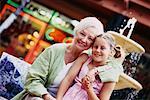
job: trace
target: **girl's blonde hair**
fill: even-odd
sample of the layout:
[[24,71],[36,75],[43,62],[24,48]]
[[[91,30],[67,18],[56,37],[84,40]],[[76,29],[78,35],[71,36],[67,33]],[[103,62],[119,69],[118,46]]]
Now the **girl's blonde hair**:
[[109,33],[103,33],[105,34],[101,34],[96,37],[100,37],[104,39],[109,43],[110,47],[110,49],[115,51],[114,57],[117,58],[121,57],[121,46],[116,45],[115,38]]

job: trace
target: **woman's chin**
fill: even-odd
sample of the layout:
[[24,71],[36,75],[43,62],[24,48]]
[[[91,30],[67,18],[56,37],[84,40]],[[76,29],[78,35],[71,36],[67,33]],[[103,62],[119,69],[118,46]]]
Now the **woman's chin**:
[[82,50],[87,50],[89,48],[87,47],[78,45],[77,47],[78,49],[84,51]]

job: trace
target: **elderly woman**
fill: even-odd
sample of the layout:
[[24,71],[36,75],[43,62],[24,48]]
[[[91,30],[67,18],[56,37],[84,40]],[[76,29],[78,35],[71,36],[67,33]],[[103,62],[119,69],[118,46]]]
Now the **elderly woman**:
[[82,19],[78,25],[76,26],[74,30],[75,34],[73,42],[70,44],[61,43],[55,44],[49,47],[42,52],[34,62],[29,70],[27,77],[26,83],[25,84],[25,88],[23,91],[13,98],[13,100],[24,100],[22,99],[29,100],[44,100],[55,100],[55,99],[57,92],[58,89],[61,82],[64,78],[70,68],[75,60],[81,55],[83,51],[89,49],[93,43],[96,36],[104,33],[103,25],[97,18],[93,17],[89,17]]

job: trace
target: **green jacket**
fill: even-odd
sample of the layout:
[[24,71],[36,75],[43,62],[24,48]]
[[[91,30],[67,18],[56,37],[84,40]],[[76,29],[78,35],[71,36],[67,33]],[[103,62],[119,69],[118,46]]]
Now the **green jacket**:
[[66,48],[67,45],[64,43],[58,43],[60,44],[55,44],[49,47],[42,52],[37,58],[32,65],[28,73],[27,78],[25,85],[25,89],[13,98],[12,100],[22,100],[24,96],[26,96],[28,92],[35,95],[40,97],[44,94],[48,93],[47,89],[46,89],[54,80],[57,75],[63,67],[64,63],[64,56]]

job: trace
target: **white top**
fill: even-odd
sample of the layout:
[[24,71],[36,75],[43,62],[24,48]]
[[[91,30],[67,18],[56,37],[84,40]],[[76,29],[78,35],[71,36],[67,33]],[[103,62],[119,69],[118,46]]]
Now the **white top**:
[[48,91],[52,96],[56,97],[57,92],[60,84],[61,82],[65,77],[67,73],[71,67],[73,63],[73,62],[69,63],[67,65],[64,63],[63,69],[60,71],[54,80],[54,82],[48,87]]

